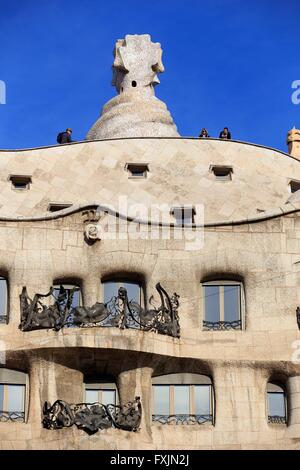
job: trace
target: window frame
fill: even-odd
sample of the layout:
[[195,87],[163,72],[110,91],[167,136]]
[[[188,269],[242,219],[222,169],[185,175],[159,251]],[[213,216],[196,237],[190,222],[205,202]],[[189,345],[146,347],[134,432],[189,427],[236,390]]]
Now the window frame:
[[[212,419],[197,424],[214,425],[215,423],[215,398],[213,382],[209,376],[197,374],[182,373],[184,374],[169,374],[152,378],[151,391],[151,418],[152,424],[177,424],[176,417],[187,416],[188,419],[197,416],[210,416]],[[189,414],[174,414],[174,393],[175,387],[179,387],[182,386],[189,386]],[[161,386],[169,388],[169,414],[164,415],[156,414],[154,407],[154,399],[155,387],[161,387]],[[199,415],[195,413],[196,402],[195,389],[196,386],[209,387],[209,403],[210,413],[207,415]],[[162,423],[153,419],[156,416],[165,416],[166,418],[176,418],[172,422]],[[191,425],[188,423],[180,423],[186,425]]]
[[112,378],[106,377],[102,378],[104,379],[98,378],[92,379],[85,379],[83,386],[84,392],[84,402],[90,404],[92,403],[86,401],[86,391],[89,390],[96,390],[98,393],[98,403],[103,403],[102,400],[102,393],[106,391],[114,391],[115,395],[115,401],[114,405],[117,406],[119,405],[119,396],[117,384],[113,381],[112,382]]
[[[3,400],[2,405],[0,402],[0,422],[13,422],[26,423],[27,419],[28,412],[29,398],[28,389],[29,391],[28,375],[23,372],[5,368],[0,367],[0,383],[3,387]],[[22,411],[8,411],[9,391],[9,386],[18,386],[22,387]]]
[[[136,163],[126,163],[125,165],[125,169],[129,174],[128,179],[135,179],[133,180],[140,179],[146,179],[148,175],[149,169],[149,164],[147,163],[140,162]],[[135,171],[140,174],[134,174]]]
[[232,181],[233,177],[232,178],[233,172],[233,167],[229,165],[211,165],[210,168],[210,172],[214,174],[215,180],[222,182],[227,182]]
[[[195,223],[195,219],[196,211],[194,206],[190,206],[185,205],[181,206],[175,206],[171,208],[170,215],[174,218],[176,226],[183,227],[187,225],[189,226]],[[190,212],[189,220],[186,220],[184,217],[185,212]],[[180,218],[180,214],[181,212],[181,216]],[[177,216],[175,215],[178,214]]]
[[[236,331],[245,330],[245,300],[244,285],[242,281],[231,280],[227,279],[218,279],[220,280],[206,281],[201,282],[202,302],[202,330],[205,331],[213,330],[214,331],[223,331],[225,330]],[[228,286],[239,286],[239,303],[238,307],[239,313],[239,318],[228,323],[225,319],[225,304],[224,287]],[[220,314],[218,322],[212,322],[206,319],[206,301],[205,288],[210,286],[214,286],[219,287],[219,310]],[[230,324],[234,324],[236,322],[240,322],[240,326],[234,327],[234,325],[230,326]]]
[[[110,278],[103,280],[101,280],[101,289],[102,299],[104,303],[106,302],[105,295],[105,284],[109,283],[113,283],[117,285],[116,294],[117,295],[118,290],[120,287],[124,287],[125,284],[133,284],[138,286],[139,288],[139,298],[140,296],[139,305],[142,307],[146,306],[145,305],[145,297],[144,286],[142,282],[134,280],[124,278],[120,277],[115,277],[117,278]],[[112,299],[108,299],[108,303],[110,300]],[[128,299],[129,301],[133,299]]]
[[8,324],[9,322],[9,285],[8,278],[4,276],[0,276],[0,281],[5,281],[6,287],[6,303],[5,312],[3,315],[0,310],[0,325]]
[[[282,425],[287,426],[288,422],[288,404],[286,387],[282,383],[275,381],[268,381],[266,389],[266,409],[267,423],[270,425],[276,425],[274,426]],[[271,415],[269,408],[269,396],[273,394],[273,395],[277,394],[283,396],[284,406],[284,413],[285,413],[284,417],[277,415]],[[269,390],[269,388],[274,388],[274,390]],[[276,388],[281,390],[275,390]]]
[[[30,190],[30,187],[32,183],[32,176],[28,175],[9,175],[8,180],[11,181],[11,189],[15,191],[25,191]],[[25,186],[23,187],[17,187],[18,184]]]

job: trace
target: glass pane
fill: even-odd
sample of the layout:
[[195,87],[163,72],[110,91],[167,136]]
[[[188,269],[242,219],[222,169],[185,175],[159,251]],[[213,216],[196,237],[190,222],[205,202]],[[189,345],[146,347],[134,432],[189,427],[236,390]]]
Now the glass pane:
[[268,393],[268,412],[269,416],[278,416],[285,417],[285,400],[284,393]]
[[108,303],[111,299],[113,297],[118,295],[118,289],[119,287],[117,282],[106,282],[103,284],[104,294],[104,303]]
[[86,403],[92,403],[99,402],[99,391],[97,390],[90,389],[86,389],[85,394],[85,399]]
[[[80,301],[81,297],[80,293],[80,289],[79,289],[74,292],[71,307],[74,308],[80,306],[81,302]],[[54,286],[54,288],[53,293],[55,298],[58,299],[60,290],[60,286]],[[73,287],[77,287],[78,286],[63,285],[63,286],[66,290],[70,292]],[[61,307],[64,308],[65,302],[60,302]]]
[[22,385],[8,385],[8,409],[4,411],[15,412],[23,412],[24,410],[24,393],[25,387]]
[[4,389],[4,385],[2,384],[0,384],[0,411],[6,411],[3,408],[3,403]]
[[205,304],[205,320],[211,322],[216,322],[220,321],[220,313],[219,290],[219,286],[204,286]]
[[194,387],[195,403],[195,414],[200,415],[207,415],[211,414],[211,386],[209,385],[195,385]]
[[155,385],[154,387],[153,385],[154,391],[154,399],[153,414],[164,415],[170,415],[169,391],[169,386],[167,385]]
[[124,287],[125,287],[127,291],[128,299],[130,301],[132,300],[140,304],[140,292],[141,290],[139,284],[133,283],[124,283]]
[[174,414],[190,414],[189,399],[189,386],[187,385],[174,385]]
[[114,390],[102,390],[102,396],[101,403],[105,405],[112,404],[116,404],[116,391]]
[[240,285],[229,285],[224,287],[224,317],[225,321],[230,322],[235,321],[240,319]]
[[1,278],[0,279],[0,316],[5,316],[7,313],[7,283],[5,279]]

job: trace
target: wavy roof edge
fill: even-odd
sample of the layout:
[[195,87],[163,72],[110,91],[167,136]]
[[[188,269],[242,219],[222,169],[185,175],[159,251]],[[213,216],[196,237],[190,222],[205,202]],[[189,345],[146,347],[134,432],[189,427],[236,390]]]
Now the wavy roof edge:
[[286,157],[288,157],[299,162],[297,158],[281,150],[268,146],[256,143],[231,139],[232,140],[227,140],[219,138],[209,137],[211,138],[203,138],[188,136],[181,136],[179,137],[135,137],[113,138],[107,139],[89,140],[85,140],[79,141],[63,144],[56,144],[44,146],[27,148],[13,149],[0,149],[0,152],[19,152],[39,150],[47,149],[52,148],[69,146],[85,144],[86,145],[91,144],[97,142],[104,142],[130,140],[185,140],[208,141],[218,141],[227,144],[235,143],[240,144],[252,146],[269,150],[273,151]]

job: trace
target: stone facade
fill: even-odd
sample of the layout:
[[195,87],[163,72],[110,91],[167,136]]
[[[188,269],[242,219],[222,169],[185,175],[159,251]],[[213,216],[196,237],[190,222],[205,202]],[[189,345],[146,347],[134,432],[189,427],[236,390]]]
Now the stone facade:
[[[296,308],[300,304],[299,277],[300,204],[296,198],[287,204],[289,178],[300,179],[299,162],[280,152],[244,143],[189,139],[131,139],[81,143],[34,150],[1,152],[2,177],[1,186],[0,252],[1,272],[9,281],[9,322],[0,326],[0,339],[5,348],[5,368],[26,372],[28,377],[25,423],[0,422],[0,448],[7,449],[300,449],[300,419],[299,415],[300,365],[293,358],[296,340],[300,339],[296,318]],[[85,306],[104,299],[100,280],[120,273],[139,279],[144,286],[148,299],[159,281],[168,291],[180,294],[179,318],[181,330],[180,339],[147,331],[100,327],[51,329],[22,332],[18,328],[20,321],[19,295],[25,284],[31,298],[37,292],[46,293],[54,282],[75,282],[81,286]],[[101,239],[90,245],[84,238],[85,226],[89,218],[82,217],[83,211],[112,202],[117,203],[117,195],[127,195],[131,202],[139,201],[144,195],[152,202],[182,203],[200,201],[205,207],[204,246],[198,250],[187,251],[184,239],[178,239],[173,228],[169,239]],[[60,399],[74,404],[84,401],[84,376],[91,373],[108,374],[116,379],[121,404],[138,395],[141,399],[143,412],[140,431],[135,433],[112,428],[90,436],[75,427],[52,430],[42,429],[42,404]],[[151,377],[175,373],[198,373],[211,377],[215,398],[215,423],[202,425],[162,425],[151,422]],[[203,297],[200,284],[204,279],[225,277],[242,280],[245,294],[244,326],[242,330],[203,331]],[[288,397],[288,424],[267,424],[266,382],[277,379],[286,385]],[[124,168],[126,162],[142,161],[149,163],[149,176],[143,179],[130,180]],[[13,190],[6,177],[12,174],[25,174],[33,176],[30,190]],[[218,181],[212,178],[210,164],[226,164],[233,167],[232,181]],[[73,207],[57,213],[45,213],[49,201],[74,203]],[[116,216],[100,209],[102,223],[107,223]],[[150,229],[146,223],[135,222],[141,231],[147,233]]]

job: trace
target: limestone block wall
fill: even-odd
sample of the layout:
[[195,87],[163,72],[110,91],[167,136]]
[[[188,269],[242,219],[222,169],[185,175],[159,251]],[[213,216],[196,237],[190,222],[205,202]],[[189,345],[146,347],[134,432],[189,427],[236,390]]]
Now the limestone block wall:
[[[300,337],[295,310],[300,303],[299,274],[300,208],[294,208],[273,218],[261,216],[254,222],[205,227],[203,248],[187,252],[184,239],[154,240],[148,239],[102,240],[90,245],[85,241],[81,210],[52,220],[28,221],[13,219],[0,221],[0,271],[9,281],[9,323],[0,325],[0,338],[6,349],[6,367],[26,372],[29,376],[29,408],[25,423],[0,423],[0,444],[2,448],[120,449],[161,448],[212,449],[281,448],[298,449],[300,445],[299,418],[298,413],[300,365],[293,358],[295,343]],[[31,297],[37,292],[46,293],[55,280],[78,282],[82,287],[84,305],[89,305],[103,299],[101,280],[120,273],[136,276],[144,283],[147,298],[155,292],[155,285],[159,280],[169,293],[177,292],[180,296],[180,314],[181,335],[179,339],[150,332],[112,328],[66,328],[59,331],[45,330],[23,332],[18,329],[20,318],[19,295],[25,284]],[[75,427],[54,431],[44,430],[41,424],[44,400],[52,402],[59,398],[74,403],[82,401],[84,376],[93,373],[113,375],[117,384],[121,403],[131,400],[137,395],[141,396],[143,411],[141,430],[137,433],[111,429],[89,436]],[[185,372],[203,374],[211,377],[215,393],[215,425],[182,426],[158,425],[151,422],[151,376]],[[245,329],[233,331],[202,331],[203,305],[202,280],[221,277],[238,278],[243,282],[245,298]],[[272,425],[267,423],[266,393],[267,382],[278,376],[288,389],[288,425]]]
[[[94,202],[105,205],[112,204],[118,211],[120,195],[127,198],[130,214],[131,204],[143,202],[145,204],[191,205],[204,204],[205,222],[229,221],[241,219],[283,205],[291,195],[289,184],[291,179],[300,180],[300,168],[298,160],[277,150],[240,142],[211,139],[175,138],[134,138],[83,142],[37,149],[17,150],[0,150],[0,216],[34,216],[46,214],[49,203],[88,204]],[[125,167],[127,163],[147,163],[149,170],[146,178],[130,179]],[[14,190],[8,178],[13,175],[31,175],[32,182],[29,190]],[[232,167],[232,179],[228,181],[218,181],[211,170],[214,165]]]

